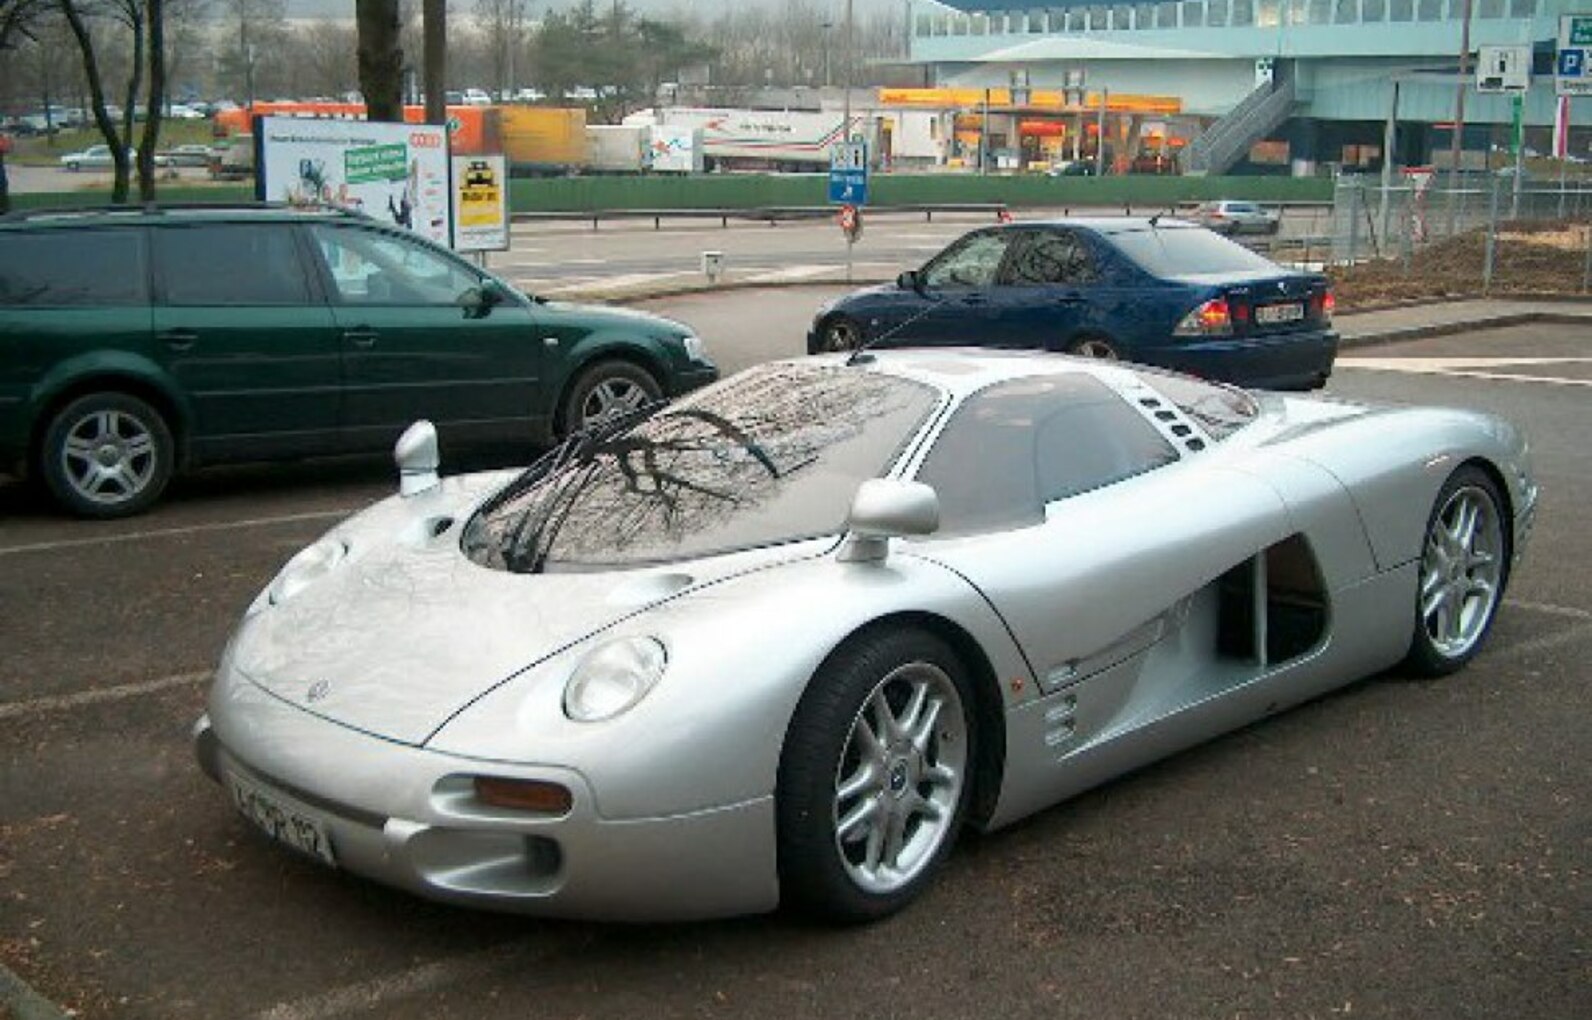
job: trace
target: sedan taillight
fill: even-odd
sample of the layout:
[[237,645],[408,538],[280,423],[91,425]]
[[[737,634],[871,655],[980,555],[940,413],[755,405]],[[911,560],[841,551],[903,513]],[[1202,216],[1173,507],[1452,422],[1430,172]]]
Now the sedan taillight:
[[1185,315],[1172,332],[1172,336],[1185,337],[1199,337],[1228,336],[1232,334],[1233,319],[1229,303],[1224,296],[1210,299]]
[[1324,324],[1330,324],[1335,310],[1335,297],[1329,289],[1311,297],[1311,312]]

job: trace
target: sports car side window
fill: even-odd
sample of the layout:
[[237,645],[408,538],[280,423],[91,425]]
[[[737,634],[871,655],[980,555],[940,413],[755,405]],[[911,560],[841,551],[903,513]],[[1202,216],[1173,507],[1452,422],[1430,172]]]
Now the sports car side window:
[[925,267],[922,278],[925,286],[932,288],[957,287],[986,287],[994,284],[1007,248],[1015,234],[1011,231],[988,231],[963,237]]
[[1081,285],[1095,282],[1098,275],[1093,257],[1086,244],[1074,233],[1063,231],[1041,230],[1029,233],[1016,249],[1008,263],[1002,282],[1010,286],[1062,285]]
[[1116,392],[1085,373],[1068,373],[1011,380],[991,386],[964,400],[942,432],[917,473],[917,479],[933,486],[939,496],[942,535],[968,534],[1027,526],[1044,520],[1044,504],[1118,482],[1177,460],[1179,455],[1140,414],[1127,405]]

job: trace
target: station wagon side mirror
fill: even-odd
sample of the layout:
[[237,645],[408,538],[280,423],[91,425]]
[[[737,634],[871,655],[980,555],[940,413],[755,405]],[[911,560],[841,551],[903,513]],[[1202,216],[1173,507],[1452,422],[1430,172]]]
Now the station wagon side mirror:
[[467,318],[483,318],[490,314],[492,308],[507,299],[501,286],[493,281],[484,281],[480,286],[469,288],[460,294],[458,302],[465,310]]
[[398,439],[394,448],[394,460],[399,472],[399,494],[405,498],[412,497],[437,486],[439,482],[440,457],[437,431],[431,420],[421,419],[411,424]]
[[896,283],[899,289],[916,291],[921,292],[923,285],[922,279],[916,270],[908,270],[901,273],[897,278]]
[[938,498],[933,487],[920,482],[892,479],[870,479],[862,482],[855,495],[846,522],[850,533],[840,549],[839,558],[842,562],[878,562],[886,558],[890,537],[931,534],[938,529],[940,521]]

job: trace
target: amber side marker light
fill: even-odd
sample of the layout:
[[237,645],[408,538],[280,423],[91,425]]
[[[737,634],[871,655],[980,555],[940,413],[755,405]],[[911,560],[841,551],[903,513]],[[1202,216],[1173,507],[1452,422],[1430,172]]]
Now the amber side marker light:
[[491,806],[560,816],[569,812],[573,803],[572,791],[560,784],[534,780],[524,780],[495,777],[474,777],[475,797],[481,802]]

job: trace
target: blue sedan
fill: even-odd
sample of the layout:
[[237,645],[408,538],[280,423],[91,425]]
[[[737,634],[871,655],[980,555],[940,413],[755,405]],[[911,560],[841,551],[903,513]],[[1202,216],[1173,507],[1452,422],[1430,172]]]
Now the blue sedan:
[[918,270],[902,273],[895,283],[861,290],[820,308],[807,339],[809,353],[873,346],[965,346],[1035,348],[1156,365],[1211,379],[1264,388],[1303,389],[1320,387],[1330,375],[1339,337],[1331,328],[1333,299],[1324,275],[1287,269],[1204,228],[1171,219],[1127,217],[1004,224],[963,235]]

